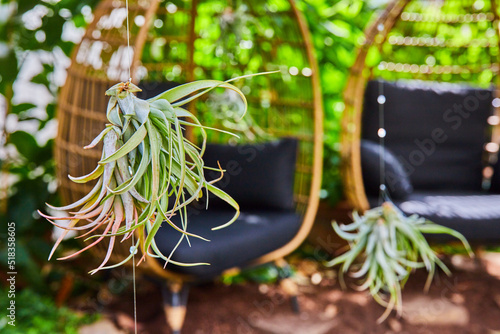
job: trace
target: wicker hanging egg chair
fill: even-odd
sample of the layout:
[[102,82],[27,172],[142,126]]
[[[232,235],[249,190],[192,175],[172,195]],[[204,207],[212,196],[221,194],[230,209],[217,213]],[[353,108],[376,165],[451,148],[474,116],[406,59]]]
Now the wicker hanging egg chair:
[[[407,215],[418,214],[438,224],[457,230],[474,244],[497,243],[500,233],[496,233],[500,215],[496,211],[500,186],[500,165],[498,161],[499,125],[499,64],[498,1],[440,0],[401,0],[390,2],[380,16],[369,26],[350,73],[344,94],[345,106],[342,123],[342,173],[346,198],[354,209],[362,211],[380,205],[379,187],[385,166],[385,184],[393,183],[392,201]],[[432,236],[434,241],[449,241],[443,236]]]
[[[297,210],[307,214],[309,221],[313,219],[320,184],[321,158],[322,108],[317,69],[307,27],[292,1],[279,1],[268,4],[264,1],[241,1],[249,15],[258,23],[253,28],[259,32],[249,32],[254,40],[238,40],[239,54],[229,59],[222,58],[214,48],[221,36],[220,30],[216,27],[231,4],[223,5],[224,1],[176,1],[140,0],[130,1],[131,47],[133,51],[132,74],[134,82],[140,82],[148,91],[171,86],[173,82],[180,83],[207,78],[225,80],[234,76],[262,71],[281,70],[283,74],[257,78],[246,83],[243,89],[249,100],[249,113],[264,131],[276,137],[299,137],[301,141],[296,180],[296,198]],[[118,0],[105,0],[99,4],[94,14],[95,18],[88,28],[82,41],[74,51],[66,82],[60,94],[58,112],[59,127],[55,150],[58,177],[61,183],[60,190],[64,202],[71,202],[83,196],[92,186],[73,184],[66,175],[83,175],[94,168],[100,156],[99,150],[84,150],[83,147],[99,133],[105,124],[107,99],[103,92],[114,83],[128,80],[128,65],[125,21],[126,15],[125,2]],[[204,124],[213,125],[214,120],[207,114],[197,115]],[[212,136],[213,141],[228,139]]]
[[[417,80],[427,82],[467,83],[485,88],[499,82],[499,63],[498,14],[496,1],[445,0],[441,1],[425,0],[397,0],[390,2],[383,12],[365,32],[365,38],[359,49],[344,92],[345,106],[342,122],[342,170],[345,193],[348,200],[356,210],[367,210],[371,205],[367,196],[361,167],[362,163],[360,147],[361,139],[365,137],[364,129],[366,128],[364,110],[372,102],[367,101],[367,82],[379,79],[389,82],[395,82],[403,80]],[[495,123],[495,117],[487,119],[490,125]],[[494,103],[494,115],[499,113]],[[491,97],[499,96],[496,90]],[[492,137],[498,136],[495,129]],[[387,136],[391,135],[388,129]]]
[[[201,79],[226,80],[238,75],[268,71],[281,70],[278,74],[258,77],[238,83],[248,99],[248,114],[261,130],[274,138],[291,137],[299,140],[293,186],[294,213],[303,218],[300,228],[287,243],[253,260],[253,265],[279,260],[301,244],[311,229],[318,206],[322,164],[322,103],[317,66],[307,26],[293,2],[287,0],[271,1],[129,0],[130,46],[133,54],[131,74],[133,81],[143,88],[142,98],[150,97],[174,85]],[[95,11],[94,17],[81,42],[74,51],[66,82],[61,91],[58,109],[59,130],[57,135],[55,153],[63,202],[72,202],[83,196],[90,188],[72,183],[66,175],[84,175],[93,169],[100,157],[100,149],[88,150],[83,149],[102,129],[106,121],[106,89],[120,81],[128,80],[128,51],[126,37],[126,12],[124,0],[102,0]],[[148,261],[139,267],[157,276],[183,283],[191,278],[165,270],[158,261]],[[189,107],[204,125],[220,127],[222,122],[200,103],[192,102]],[[118,262],[128,255],[130,245],[125,242],[115,249],[110,262]],[[210,142],[227,142],[227,136],[210,133]],[[197,133],[187,133],[195,138]]]

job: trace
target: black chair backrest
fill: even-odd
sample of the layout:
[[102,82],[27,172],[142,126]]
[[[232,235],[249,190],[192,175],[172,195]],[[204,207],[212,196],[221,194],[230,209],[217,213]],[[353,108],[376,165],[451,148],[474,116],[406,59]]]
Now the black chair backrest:
[[492,113],[493,88],[489,89],[475,88],[459,84],[425,82],[416,80],[394,82],[370,81],[366,87],[362,126],[362,138],[378,142],[379,116],[379,95],[385,95],[384,112],[384,127],[386,131],[385,144],[396,156],[408,173],[415,189],[443,189],[480,190],[482,181],[482,167],[483,148],[487,140],[487,119]]
[[180,85],[181,84],[176,82],[170,81],[162,81],[158,82],[154,81],[141,81],[138,86],[143,90],[135,95],[138,97],[145,100],[156,96],[170,89]]

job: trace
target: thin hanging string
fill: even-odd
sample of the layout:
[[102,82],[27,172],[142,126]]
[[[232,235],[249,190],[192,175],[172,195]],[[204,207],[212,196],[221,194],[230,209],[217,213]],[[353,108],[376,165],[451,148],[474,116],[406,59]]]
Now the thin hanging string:
[[135,255],[137,251],[137,246],[135,245],[135,241],[134,232],[132,232],[132,237],[133,257],[132,255],[133,266],[132,271],[133,269],[133,294],[134,314],[134,333],[137,334],[137,327],[138,329],[137,322],[137,310],[136,289],[136,283],[135,262]]
[[380,167],[380,185],[379,200],[380,204],[381,204],[389,199],[385,182],[386,178],[385,161],[385,135],[386,137],[384,108],[386,100],[384,93],[383,85],[383,81],[378,81],[378,93],[377,102],[379,106],[379,128],[377,134],[379,138],[380,151],[380,161],[379,159]]
[[130,45],[130,38],[129,19],[129,7],[128,0],[126,0],[126,27],[127,41],[127,45],[128,65],[128,74],[129,82],[133,81],[132,80],[131,75],[131,66],[132,61]]
[[[132,255],[132,259],[133,265],[132,269],[133,273],[133,294],[134,316],[134,333],[137,334],[138,330],[137,319],[137,299],[136,286],[135,255],[137,251],[137,247],[135,244],[135,235],[132,231],[132,249],[131,247]],[[128,0],[126,0],[126,24],[127,44],[128,66],[128,77],[129,82],[132,82],[131,73],[131,66],[132,61],[130,45],[130,39],[129,16],[129,7]]]

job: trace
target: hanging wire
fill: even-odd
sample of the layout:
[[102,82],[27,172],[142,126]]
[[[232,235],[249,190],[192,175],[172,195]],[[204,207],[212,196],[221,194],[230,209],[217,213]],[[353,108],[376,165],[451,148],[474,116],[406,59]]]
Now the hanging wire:
[[385,140],[386,132],[384,119],[385,121],[384,109],[386,98],[384,94],[383,81],[378,81],[378,93],[377,102],[379,106],[379,128],[377,134],[379,138],[380,152],[380,161],[379,159],[380,169],[379,204],[390,200],[385,182],[386,178],[385,163]]
[[135,255],[137,252],[137,247],[135,243],[134,233],[132,233],[132,237],[133,253],[132,257],[133,265],[132,269],[133,273],[133,294],[134,314],[134,333],[137,334],[137,327],[138,329],[137,322],[137,310],[136,289],[136,283],[135,262]]
[[128,65],[128,79],[130,83],[132,81],[131,74],[131,66],[132,61],[130,45],[130,38],[129,19],[129,7],[128,0],[126,0],[126,27],[127,41],[127,45]]
[[[133,264],[132,268],[133,282],[133,294],[134,316],[134,333],[137,334],[138,330],[137,319],[137,299],[136,286],[135,255],[137,252],[137,247],[135,244],[135,235],[136,234],[132,233],[132,246],[131,250],[132,254],[132,260]],[[129,16],[129,5],[128,0],[125,1],[126,7],[126,24],[127,44],[128,66],[128,77],[129,82],[132,82],[131,71],[132,59],[130,45],[130,39]]]

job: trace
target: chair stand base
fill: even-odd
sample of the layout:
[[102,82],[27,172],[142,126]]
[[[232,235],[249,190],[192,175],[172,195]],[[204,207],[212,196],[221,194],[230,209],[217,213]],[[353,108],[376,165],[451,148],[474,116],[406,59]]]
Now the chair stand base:
[[284,278],[280,280],[280,285],[285,294],[290,298],[291,307],[294,313],[299,314],[300,312],[300,306],[298,300],[298,295],[299,293],[297,285],[291,278]]
[[186,313],[186,308],[187,300],[189,289],[187,285],[180,283],[167,283],[162,285],[163,306],[167,322],[171,329],[173,334],[181,334],[182,329]]
[[300,306],[298,300],[298,296],[291,296],[290,298],[292,311],[296,314],[300,314],[301,313]]
[[298,295],[299,293],[297,284],[290,278],[293,274],[292,270],[288,264],[284,259],[276,260],[276,265],[278,268],[280,280],[280,285],[283,291],[290,299],[291,307],[294,313],[300,314],[300,306],[298,300]]

